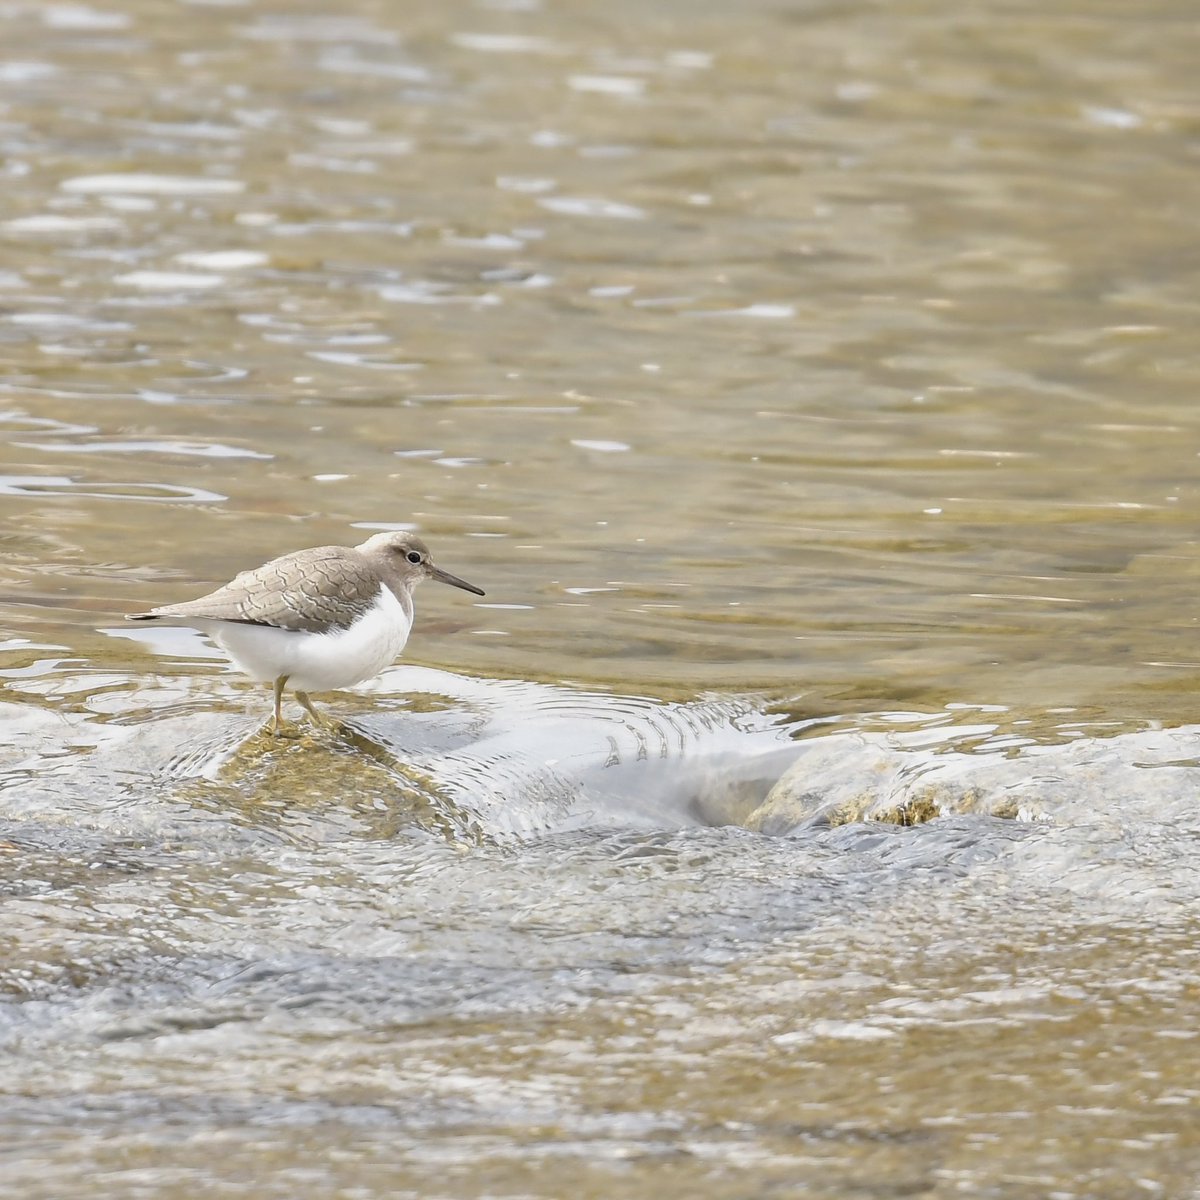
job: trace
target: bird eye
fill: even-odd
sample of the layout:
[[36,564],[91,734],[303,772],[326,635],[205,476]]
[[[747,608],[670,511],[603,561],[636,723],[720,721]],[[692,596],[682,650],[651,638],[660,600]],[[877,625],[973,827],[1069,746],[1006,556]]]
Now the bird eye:
[[411,550],[405,555],[408,562],[415,565],[421,563],[422,557],[420,553],[414,550]]

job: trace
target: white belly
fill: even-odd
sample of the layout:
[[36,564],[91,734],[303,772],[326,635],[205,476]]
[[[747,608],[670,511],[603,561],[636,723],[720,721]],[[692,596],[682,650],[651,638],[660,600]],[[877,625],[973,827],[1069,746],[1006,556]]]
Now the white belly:
[[198,619],[190,623],[210,636],[242,671],[256,680],[270,682],[287,675],[289,688],[301,691],[327,691],[350,687],[373,677],[393,662],[407,641],[411,625],[409,617],[390,590],[384,588],[372,608],[347,629],[321,634],[303,633],[253,625]]

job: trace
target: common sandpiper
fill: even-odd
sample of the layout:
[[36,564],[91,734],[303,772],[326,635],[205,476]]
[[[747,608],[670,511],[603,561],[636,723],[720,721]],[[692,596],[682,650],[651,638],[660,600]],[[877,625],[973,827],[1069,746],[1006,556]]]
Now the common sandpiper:
[[274,685],[273,733],[278,737],[284,728],[280,706],[287,686],[317,725],[336,726],[313,706],[308,694],[351,687],[378,674],[398,656],[408,639],[414,616],[412,591],[422,580],[433,579],[482,596],[483,590],[433,564],[427,545],[411,531],[377,533],[353,548],[332,544],[296,551],[239,574],[230,582],[199,599],[161,606],[126,618],[135,621],[162,621],[195,627],[216,642],[239,669],[254,679]]

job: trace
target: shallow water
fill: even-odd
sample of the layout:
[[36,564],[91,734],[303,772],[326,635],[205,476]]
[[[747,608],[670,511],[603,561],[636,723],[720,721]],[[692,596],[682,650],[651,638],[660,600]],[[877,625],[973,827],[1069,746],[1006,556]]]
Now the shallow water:
[[[459,2],[454,4],[66,3],[0,4],[0,247],[0,887],[5,892],[0,973],[0,1193],[18,1196],[583,1196],[1192,1195],[1200,1184],[1195,1042],[1200,1001],[1195,722],[1196,323],[1194,11],[1182,2],[953,5]],[[125,626],[121,614],[194,594],[275,553],[399,525],[419,528],[443,565],[488,589],[484,601],[426,586],[403,663],[357,691],[321,699],[346,730],[273,745],[257,733],[270,703],[195,635]]]

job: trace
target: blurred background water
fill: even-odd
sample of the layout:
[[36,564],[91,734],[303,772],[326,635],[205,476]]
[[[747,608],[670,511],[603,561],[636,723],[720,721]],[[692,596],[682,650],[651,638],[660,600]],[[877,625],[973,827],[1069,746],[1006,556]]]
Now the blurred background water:
[[[1194,1049],[1200,1005],[1194,785],[1199,408],[1197,19],[1189,3],[710,0],[469,0],[267,4],[264,0],[0,1],[0,877],[5,894],[0,963],[0,1193],[23,1197],[582,1196],[1192,1195],[1200,1184]],[[351,724],[346,737],[266,749],[252,737],[269,704],[196,635],[125,627],[122,613],[196,594],[273,554],[398,526],[418,528],[443,565],[488,589],[483,601],[426,587],[405,663],[331,706]]]

